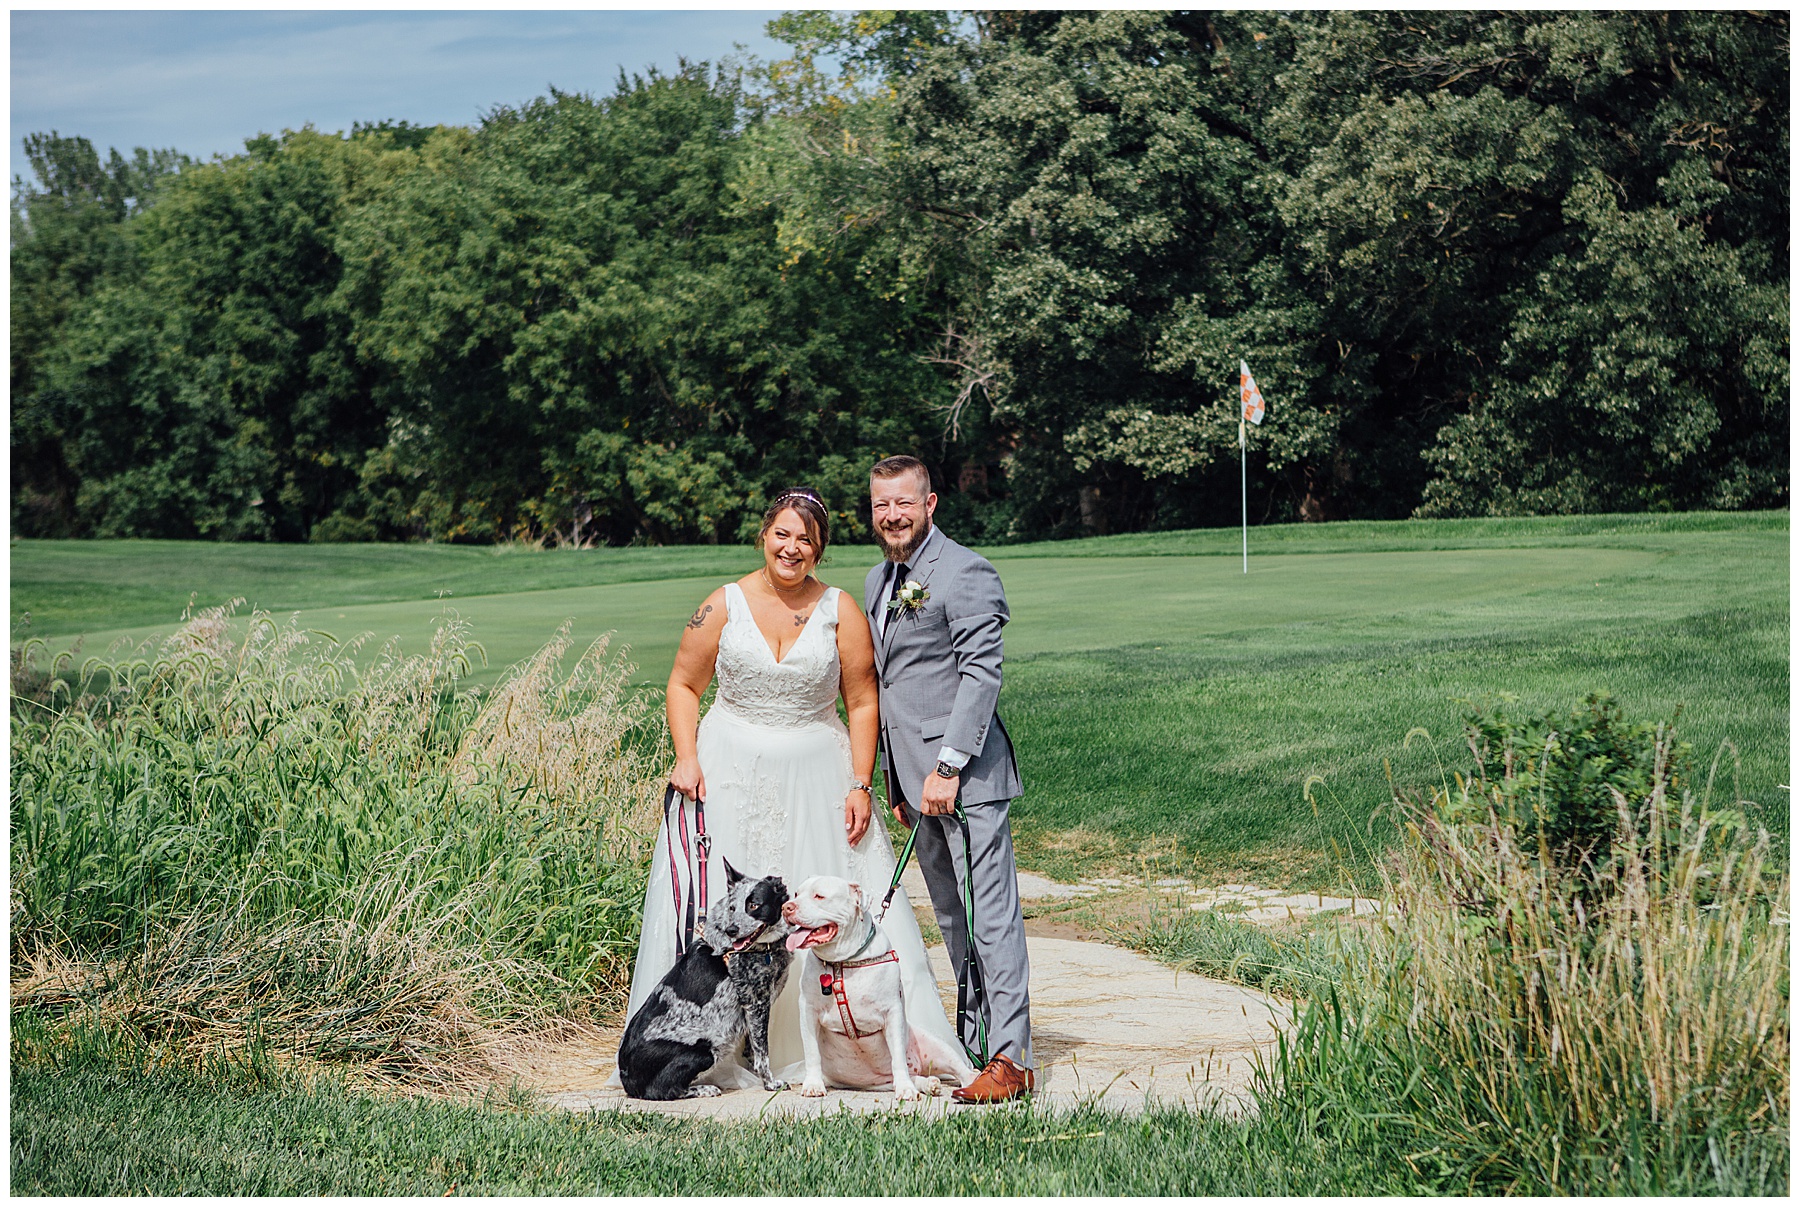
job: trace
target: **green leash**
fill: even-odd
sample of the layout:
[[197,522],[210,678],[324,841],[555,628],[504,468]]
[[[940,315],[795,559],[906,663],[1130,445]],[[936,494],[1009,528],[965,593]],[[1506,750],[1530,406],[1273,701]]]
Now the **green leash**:
[[[963,838],[965,871],[962,896],[966,929],[965,958],[958,972],[957,1030],[959,1043],[964,1032],[963,1019],[972,1019],[977,1038],[977,1049],[971,1049],[963,1042],[965,1052],[978,1068],[986,1066],[988,1059],[988,1033],[985,1012],[975,1007],[985,999],[985,988],[975,944],[971,841],[968,822],[962,803],[959,798],[953,811]],[[915,845],[920,824],[916,823],[908,829],[908,836],[897,862],[893,877],[881,903],[877,921],[885,919]]]
[[912,853],[917,835],[917,824],[908,828],[908,837],[898,860],[892,880],[881,903],[877,921],[884,920],[896,892],[901,882],[903,872]]
[[985,1003],[985,985],[975,941],[971,842],[968,822],[961,800],[955,802],[954,814],[962,834],[965,860],[964,905],[966,932],[966,956],[958,977],[958,1034],[960,1043],[963,1018],[972,1018],[977,1037],[977,1050],[971,1050],[963,1044],[966,1053],[977,1068],[985,1067],[989,1058],[989,1049],[986,1011],[977,1008],[977,1003]]

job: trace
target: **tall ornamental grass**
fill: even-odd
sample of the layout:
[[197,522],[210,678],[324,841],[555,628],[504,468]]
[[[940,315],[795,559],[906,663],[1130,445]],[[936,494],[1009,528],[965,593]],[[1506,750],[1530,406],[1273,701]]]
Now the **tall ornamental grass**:
[[391,645],[377,652],[256,613],[233,625],[230,605],[198,613],[162,643],[82,665],[44,665],[40,645],[15,656],[11,742],[11,962],[14,1005],[93,1016],[159,1042],[230,1049],[250,1045],[348,1065],[379,1080],[446,1080],[479,1074],[483,1042],[546,1017],[581,1018],[622,1004],[642,890],[643,847],[667,753],[648,700],[625,692],[630,667],[598,641],[564,675],[567,629],[485,699],[459,685],[479,652],[464,621],[447,613],[428,651],[407,657]]
[[1710,808],[1711,783],[1696,791],[1670,726],[1626,726],[1610,702],[1592,698],[1570,718],[1474,718],[1469,730],[1476,768],[1421,797],[1398,795],[1405,837],[1386,868],[1386,897],[1397,906],[1387,927],[1373,927],[1338,988],[1309,1002],[1294,1038],[1280,1049],[1271,1111],[1333,1132],[1341,1142],[1387,1152],[1445,1190],[1535,1193],[1786,1192],[1789,1104],[1788,873],[1771,863],[1767,833],[1749,828],[1739,810]]

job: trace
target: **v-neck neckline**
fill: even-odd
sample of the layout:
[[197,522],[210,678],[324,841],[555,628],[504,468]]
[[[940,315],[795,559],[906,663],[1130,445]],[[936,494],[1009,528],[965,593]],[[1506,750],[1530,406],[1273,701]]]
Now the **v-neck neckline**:
[[739,593],[745,602],[747,617],[750,624],[756,631],[763,648],[767,651],[774,665],[779,668],[785,664],[785,659],[806,635],[819,611],[826,597],[832,589],[829,585],[814,604],[803,625],[800,633],[784,654],[777,655],[767,636],[761,629],[756,619],[753,606],[748,599],[747,595],[739,585]]

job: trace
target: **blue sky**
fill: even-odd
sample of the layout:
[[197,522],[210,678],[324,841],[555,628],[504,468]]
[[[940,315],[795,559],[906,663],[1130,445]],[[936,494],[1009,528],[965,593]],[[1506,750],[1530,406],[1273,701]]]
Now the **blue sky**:
[[27,174],[20,141],[35,130],[87,136],[99,148],[172,147],[200,158],[241,151],[245,138],[311,123],[321,130],[348,130],[355,121],[406,120],[418,124],[469,124],[496,104],[518,104],[557,89],[610,94],[620,70],[675,69],[678,57],[716,62],[739,42],[764,59],[786,51],[761,31],[778,10],[328,11],[12,11],[11,16],[11,174]]

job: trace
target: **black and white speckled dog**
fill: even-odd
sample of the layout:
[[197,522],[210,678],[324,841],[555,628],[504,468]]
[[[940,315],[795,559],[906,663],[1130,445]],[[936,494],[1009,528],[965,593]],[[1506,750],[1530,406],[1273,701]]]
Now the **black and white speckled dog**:
[[618,1073],[628,1097],[655,1100],[715,1096],[723,1092],[716,1085],[693,1085],[695,1079],[733,1051],[739,1039],[745,1037],[753,1069],[767,1090],[781,1089],[770,1068],[768,1038],[771,1004],[785,981],[792,958],[783,942],[789,928],[781,914],[789,893],[780,877],[748,878],[726,863],[727,884],[724,895],[708,908],[702,936],[672,968],[629,1021],[619,1050]]

